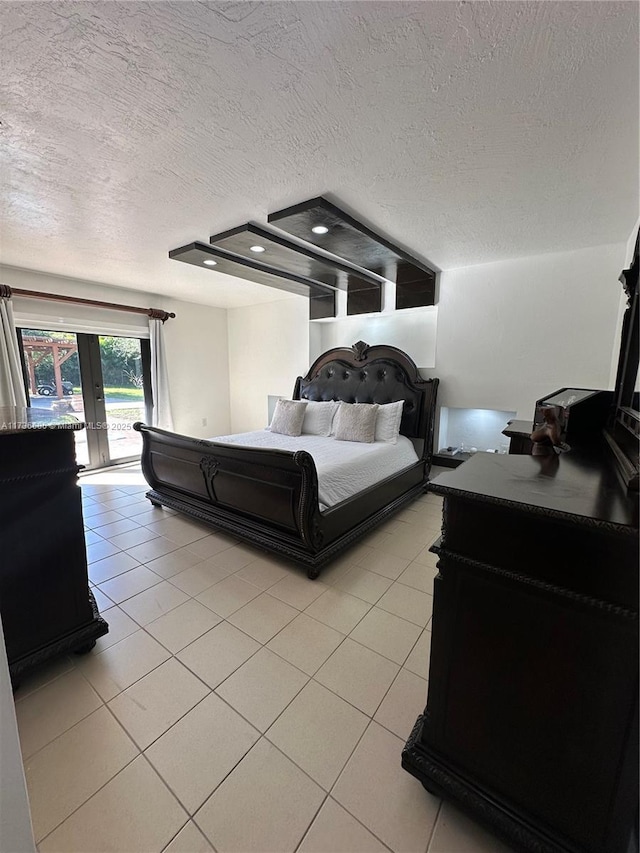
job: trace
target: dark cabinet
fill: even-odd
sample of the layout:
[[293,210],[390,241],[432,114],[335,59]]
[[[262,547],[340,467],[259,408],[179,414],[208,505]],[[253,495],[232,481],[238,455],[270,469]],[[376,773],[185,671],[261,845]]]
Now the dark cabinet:
[[93,647],[96,638],[108,632],[108,625],[99,614],[88,583],[80,488],[77,484],[74,431],[83,427],[75,419],[36,409],[0,409],[0,607],[9,666],[13,682],[17,683],[22,673],[52,657],[70,651],[83,651]]
[[573,451],[560,457],[479,454],[453,472],[436,477],[432,490],[444,497],[443,532],[437,546],[439,573],[435,581],[432,641],[428,701],[403,751],[403,766],[434,793],[452,799],[517,849],[539,853],[624,853],[637,850],[638,758],[638,503],[621,485],[605,451],[592,448],[587,452]]

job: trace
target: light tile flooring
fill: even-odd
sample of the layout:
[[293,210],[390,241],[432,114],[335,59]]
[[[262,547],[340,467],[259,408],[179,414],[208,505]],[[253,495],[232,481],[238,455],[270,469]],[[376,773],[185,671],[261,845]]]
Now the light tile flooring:
[[16,707],[36,839],[41,853],[106,851],[187,853],[299,851],[303,853],[428,853],[508,853],[507,848],[448,804],[432,796],[399,765],[402,747],[426,701],[434,557],[427,549],[440,530],[441,506],[439,498],[426,494],[328,567],[314,582],[302,570],[170,512],[150,507],[140,471],[133,466],[81,478],[91,584],[110,631],[89,655],[60,659],[26,680],[16,695]]

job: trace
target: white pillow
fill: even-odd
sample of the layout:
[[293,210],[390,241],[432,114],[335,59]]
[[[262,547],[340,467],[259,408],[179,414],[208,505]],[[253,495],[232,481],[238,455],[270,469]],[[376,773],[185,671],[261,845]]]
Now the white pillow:
[[338,403],[331,401],[325,402],[307,401],[307,405],[302,426],[302,434],[306,434],[324,436],[330,436],[332,425],[335,413],[338,407]]
[[383,405],[379,405],[377,415],[375,431],[375,441],[379,441],[396,444],[399,433],[402,415],[404,400]]
[[270,427],[271,432],[292,436],[300,436],[307,403],[306,401],[277,400]]
[[335,439],[341,441],[348,441],[368,443],[373,443],[375,439],[375,428],[378,404],[352,404],[341,402],[335,417]]

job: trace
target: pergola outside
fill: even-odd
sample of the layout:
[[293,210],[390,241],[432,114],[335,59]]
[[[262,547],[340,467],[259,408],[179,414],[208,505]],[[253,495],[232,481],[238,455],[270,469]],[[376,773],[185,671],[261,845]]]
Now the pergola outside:
[[61,366],[72,356],[77,353],[78,347],[74,337],[73,341],[65,342],[46,337],[24,336],[22,338],[28,373],[30,394],[35,395],[37,391],[37,383],[35,375],[35,369],[48,354],[52,355],[56,393],[60,399],[64,396],[62,383]]

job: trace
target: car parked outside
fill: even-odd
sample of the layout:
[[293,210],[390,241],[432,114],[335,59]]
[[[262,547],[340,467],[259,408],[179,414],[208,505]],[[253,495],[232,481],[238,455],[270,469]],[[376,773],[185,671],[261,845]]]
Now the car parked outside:
[[[42,396],[53,396],[57,395],[55,383],[51,382],[39,383],[37,386],[37,393]],[[63,393],[65,396],[69,396],[73,394],[74,387],[72,383],[63,379],[62,384]]]

